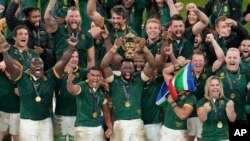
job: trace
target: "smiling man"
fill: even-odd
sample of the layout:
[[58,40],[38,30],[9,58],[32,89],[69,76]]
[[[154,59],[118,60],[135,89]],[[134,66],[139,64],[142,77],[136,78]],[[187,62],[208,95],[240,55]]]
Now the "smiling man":
[[174,40],[173,44],[174,54],[176,58],[180,56],[182,56],[186,58],[186,59],[190,59],[193,53],[193,44],[195,36],[202,32],[205,27],[207,27],[208,23],[208,18],[203,12],[198,9],[194,3],[189,3],[186,7],[187,10],[191,12],[195,12],[197,15],[199,19],[200,20],[191,27],[186,29],[185,28],[185,24],[182,17],[179,15],[173,15],[170,20],[170,30],[172,37]]
[[227,52],[225,60],[226,64],[217,71],[216,73],[221,79],[223,83],[224,95],[227,98],[231,100],[235,103],[235,110],[237,115],[236,120],[235,122],[231,123],[229,123],[229,129],[231,129],[233,135],[233,130],[239,126],[243,125],[243,127],[246,123],[246,113],[244,108],[245,104],[246,92],[246,88],[247,84],[246,80],[245,71],[240,65],[240,60],[241,60],[240,56],[240,52],[238,49],[234,48],[230,48]]
[[102,75],[102,71],[97,67],[91,67],[87,75],[87,79],[85,81],[81,81],[78,83],[74,85],[72,81],[73,81],[75,77],[76,76],[72,74],[72,72],[68,75],[67,84],[67,88],[68,92],[75,96],[76,100],[77,109],[77,113],[75,125],[75,141],[105,141],[103,128],[102,127],[100,121],[101,111],[103,112],[105,123],[106,124],[108,129],[105,132],[105,137],[110,138],[112,134],[112,123],[108,105],[107,91],[105,91],[102,86],[101,88]]
[[[53,141],[53,130],[51,117],[52,113],[52,100],[55,88],[56,81],[61,75],[66,65],[70,59],[71,55],[75,49],[74,47],[69,47],[62,57],[53,68],[45,72],[44,71],[44,67],[42,59],[38,57],[31,58],[30,63],[29,70],[22,70],[22,66],[17,67],[13,65],[15,61],[9,55],[7,51],[8,49],[0,45],[0,50],[2,51],[4,60],[6,64],[6,68],[10,75],[10,79],[16,82],[18,87],[20,99],[20,116],[19,139],[22,140],[40,140]],[[69,41],[70,46],[75,46],[76,43]],[[20,44],[25,46],[25,40],[23,39]]]
[[158,52],[159,54],[160,47],[161,43],[160,45],[161,37],[160,39],[161,31],[162,31],[161,28],[161,24],[159,20],[154,18],[150,19],[148,19],[146,24],[146,28],[147,40],[146,45],[155,57]]
[[[19,133],[20,105],[20,99],[18,95],[18,90],[16,84],[9,80],[10,75],[6,68],[2,68],[1,77],[1,95],[0,97],[3,97],[7,100],[2,100],[0,107],[1,120],[0,127],[0,139],[2,138],[3,134],[5,134],[9,129],[9,133],[13,135],[14,141],[17,141],[19,137],[18,138]],[[27,47],[29,37],[28,33],[28,29],[26,26],[22,25],[17,25],[19,26],[15,27],[13,31],[15,43],[13,46],[11,46],[8,52],[13,59],[15,59],[18,63],[22,65],[24,71],[26,71],[30,66],[30,62],[33,57],[38,57],[39,55],[33,50]],[[0,40],[2,44],[6,44],[5,40],[3,36],[2,35]],[[2,63],[6,64],[5,63],[4,60]]]
[[241,41],[245,39],[249,39],[249,35],[247,29],[242,25],[238,22],[234,20],[224,16],[219,16],[215,21],[215,29],[218,34],[219,39],[222,38],[223,43],[226,49],[223,49],[225,54],[227,52],[224,50],[226,50],[233,47],[238,48],[240,45]]
[[[206,40],[210,43],[214,50],[216,55],[217,60],[214,61],[211,67],[207,68],[205,68],[206,62],[205,56],[203,52],[196,52],[193,54],[191,62],[193,67],[193,76],[195,80],[196,84],[196,89],[197,87],[195,94],[194,94],[197,100],[197,101],[204,97],[204,91],[205,83],[209,76],[217,70],[223,65],[225,58],[225,56],[221,48],[218,44],[214,38],[215,37],[211,34],[207,34]],[[187,120],[187,125],[189,140],[194,140],[196,136],[197,138],[197,140],[200,141],[202,136],[201,135],[202,129],[202,125],[198,118],[196,111],[197,110],[194,106],[194,109],[192,113]]]
[[32,49],[28,48],[28,42],[29,38],[28,29],[26,26],[22,25],[18,25],[13,31],[14,36],[15,44],[10,48],[9,53],[12,58],[16,60],[22,65],[24,70],[27,70],[30,66],[30,64],[31,58],[39,56],[37,52],[36,52]]
[[53,126],[54,128],[54,140],[57,141],[66,141],[67,138],[69,138],[69,141],[74,141],[74,131],[75,127],[74,126],[76,118],[76,98],[68,92],[66,87],[67,79],[69,72],[73,72],[71,73],[76,76],[73,82],[74,84],[79,82],[86,78],[87,73],[87,69],[80,68],[78,65],[79,60],[77,51],[74,51],[69,62],[65,68],[63,73],[61,79],[57,81],[57,85],[55,93],[56,100],[55,111],[55,118]]
[[[129,59],[123,59],[121,63],[120,71],[122,72],[120,76],[115,75],[112,71],[109,65],[116,52],[122,43],[121,39],[115,39],[115,45],[108,51],[104,57],[100,66],[104,73],[104,77],[107,83],[109,83],[112,100],[111,106],[113,106],[115,122],[114,123],[114,130],[112,138],[111,136],[111,141],[131,141],[135,140],[140,141],[145,141],[146,137],[145,130],[143,126],[143,122],[141,119],[141,98],[142,98],[144,82],[148,81],[152,75],[155,63],[154,58],[152,54],[147,47],[143,44],[139,46],[139,50],[143,50],[145,58],[148,63],[148,65],[140,72],[135,73],[135,68],[133,62],[133,60]],[[127,128],[129,124],[129,128]]]
[[115,39],[119,37],[122,37],[131,32],[136,35],[137,35],[133,29],[125,23],[128,17],[127,11],[124,6],[120,5],[118,5],[114,6],[110,11],[111,13],[111,19],[106,19],[99,14],[96,10],[96,0],[89,0],[88,2],[87,11],[89,16],[92,21],[96,23],[96,25],[100,26],[102,28],[106,25],[110,35],[110,39],[113,44],[115,40]]
[[83,68],[87,67],[90,68],[90,67],[95,65],[95,61],[94,42],[92,36],[86,31],[81,29],[80,25],[82,21],[82,19],[80,15],[80,12],[77,7],[73,6],[69,8],[68,7],[66,18],[65,16],[66,25],[58,25],[55,21],[54,16],[53,18],[52,12],[54,8],[57,1],[55,0],[51,0],[49,3],[44,16],[47,27],[53,38],[53,44],[55,49],[56,59],[59,60],[62,55],[64,50],[68,47],[67,39],[70,38],[73,40],[78,41],[78,43],[76,46],[79,56],[79,66]]
[[250,40],[248,39],[246,39],[242,41],[240,46],[239,48],[241,55],[241,65],[243,68],[243,69],[247,70],[248,67],[249,69],[250,63]]
[[40,56],[44,63],[45,70],[46,70],[52,67],[55,63],[54,53],[53,46],[51,39],[51,35],[48,32],[44,23],[41,22],[41,15],[38,8],[34,7],[28,7],[22,10],[22,12],[25,16],[25,20],[20,20],[16,17],[15,13],[18,11],[18,7],[22,4],[21,0],[15,0],[10,3],[10,4],[6,11],[6,22],[10,30],[13,31],[16,26],[20,25],[24,25],[28,27],[28,34],[29,39],[27,43],[28,44],[28,48],[34,49]]

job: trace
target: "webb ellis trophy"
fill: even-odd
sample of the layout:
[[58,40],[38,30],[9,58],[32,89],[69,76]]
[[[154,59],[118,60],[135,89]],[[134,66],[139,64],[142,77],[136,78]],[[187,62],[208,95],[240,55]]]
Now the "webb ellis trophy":
[[136,49],[139,45],[141,39],[135,35],[131,33],[126,34],[122,39],[123,41],[122,49],[125,51],[125,58],[129,59],[133,59],[134,57],[134,53]]

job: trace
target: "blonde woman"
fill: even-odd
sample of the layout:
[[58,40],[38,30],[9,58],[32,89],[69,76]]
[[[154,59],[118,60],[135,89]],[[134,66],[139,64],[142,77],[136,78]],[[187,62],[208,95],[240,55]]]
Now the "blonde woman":
[[223,85],[222,82],[219,77],[215,76],[210,76],[206,82],[205,87],[205,91],[204,98],[198,101],[197,106],[197,114],[199,118],[199,119],[203,124],[202,138],[204,141],[215,140],[229,140],[229,136],[228,127],[227,121],[234,122],[236,118],[236,115],[233,101],[228,99],[224,97]]

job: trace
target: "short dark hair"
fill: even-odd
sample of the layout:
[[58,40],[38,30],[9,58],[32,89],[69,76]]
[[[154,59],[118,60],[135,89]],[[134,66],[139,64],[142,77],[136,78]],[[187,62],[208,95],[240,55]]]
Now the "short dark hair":
[[121,60],[121,64],[123,64],[123,62],[130,62],[134,63],[133,59],[124,58]]
[[[72,54],[75,52],[77,52],[79,56],[79,53],[77,49],[78,48],[73,48],[73,53]],[[70,46],[63,49],[63,53],[67,51],[68,47],[69,49],[70,47]]]
[[124,18],[127,18],[128,17],[128,13],[126,9],[123,5],[118,5],[114,6],[111,10],[111,15],[113,11],[115,13],[118,15],[120,15]]
[[142,50],[137,50],[135,53],[135,54],[144,55],[144,51]]
[[198,52],[194,52],[192,55],[191,59],[193,59],[194,54],[195,55],[199,55],[203,56],[203,57],[206,62],[206,59],[204,53],[201,51],[196,51]]
[[139,50],[134,53],[135,54],[142,56],[144,56],[142,57],[146,60],[144,51],[143,50]]
[[68,8],[68,11],[77,11],[75,10],[79,11],[79,10],[76,6],[72,6]]
[[219,23],[219,22],[224,21],[226,21],[228,18],[225,16],[219,16],[215,21],[215,27],[217,27]]
[[21,29],[26,29],[28,31],[29,30],[27,26],[23,25],[19,25],[15,27],[13,31],[13,34],[15,38],[17,34],[17,32],[20,28]]
[[37,60],[40,60],[42,63],[44,67],[44,61],[38,56],[36,57],[31,58],[31,62],[30,60],[28,68],[29,67]]
[[31,58],[31,62],[32,62],[38,59],[42,61],[44,61],[38,56],[36,57]]
[[35,11],[39,11],[39,8],[35,7],[28,7],[24,9],[23,8],[23,12],[26,18],[29,17],[31,12]]
[[175,21],[181,21],[185,24],[184,20],[182,16],[178,14],[173,15],[170,19],[169,23],[170,23],[171,26],[172,24],[172,22]]
[[102,75],[102,69],[101,68],[96,66],[93,66],[88,69],[88,74],[91,70],[96,71],[100,71]]

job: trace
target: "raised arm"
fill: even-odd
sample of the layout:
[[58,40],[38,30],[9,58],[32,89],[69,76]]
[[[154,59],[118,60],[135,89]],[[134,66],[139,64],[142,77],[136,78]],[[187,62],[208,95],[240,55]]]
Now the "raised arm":
[[58,26],[58,25],[55,19],[53,18],[52,13],[53,10],[55,6],[56,2],[56,0],[50,0],[50,1],[46,9],[44,17],[46,25],[47,25],[47,28],[50,33],[53,33],[57,30]]
[[170,14],[171,17],[176,14],[179,14],[179,12],[178,12],[174,3],[173,0],[165,0],[169,8]]
[[89,0],[87,6],[87,11],[88,15],[93,22],[97,25],[101,27],[105,26],[104,25],[104,19],[96,10],[96,0]]
[[148,65],[146,66],[148,67],[144,67],[143,70],[144,74],[148,77],[151,77],[152,76],[152,72],[155,68],[156,66],[154,57],[150,50],[145,46],[145,39],[141,38],[139,44],[139,45],[142,49],[144,53],[144,56]]
[[107,52],[103,58],[103,59],[100,65],[100,68],[103,70],[104,76],[105,79],[113,75],[113,73],[110,67],[109,66],[116,54],[116,52],[118,49],[122,44],[122,40],[118,38],[115,41],[115,42],[112,48]]
[[81,91],[81,87],[78,85],[74,85],[73,82],[74,78],[75,80],[75,75],[73,75],[72,71],[74,70],[70,71],[69,75],[68,73],[67,85],[66,86],[69,93],[73,95],[78,95]]
[[6,11],[6,17],[5,15],[7,25],[8,27],[11,31],[18,25],[23,24],[22,21],[19,21],[15,14],[21,2],[21,0],[15,0],[11,2]]
[[108,104],[108,103],[107,99],[105,103],[103,103],[102,108],[103,113],[104,117],[105,124],[106,124],[108,128],[105,132],[105,136],[108,138],[110,138],[112,135],[113,128],[112,123],[111,116]]
[[16,61],[15,61],[9,56],[8,51],[8,50],[10,46],[6,41],[1,33],[0,37],[1,35],[0,39],[1,43],[0,41],[0,52],[2,53],[4,62],[5,62],[6,67],[5,70],[7,70],[10,75],[10,79],[12,80],[16,80],[20,75],[21,77],[21,73],[22,71],[21,66],[16,67],[14,64],[17,64]]
[[203,30],[204,29],[208,26],[209,19],[208,18],[202,11],[200,11],[194,3],[191,3],[187,5],[186,8],[189,11],[196,12],[194,13],[198,16],[199,20],[198,22],[193,25],[192,29],[192,33],[195,35],[196,35],[200,34]]
[[231,100],[227,102],[226,107],[226,113],[228,118],[230,122],[234,122],[236,119],[236,115],[234,107],[234,104],[232,100]]
[[197,110],[197,114],[199,118],[199,120],[203,123],[207,120],[207,116],[210,111],[211,111],[211,107],[209,102],[205,103],[201,108],[200,106]]
[[[177,61],[175,55],[173,53],[173,45],[174,44],[170,43],[170,40],[166,38],[167,39],[164,39],[165,31],[164,31],[162,36],[163,36],[162,44],[160,52],[160,54],[156,54],[155,59],[156,65],[159,72],[166,66],[169,66],[173,64],[177,64]],[[170,58],[172,62],[166,63],[167,58]]]
[[171,105],[176,115],[182,120],[183,120],[187,119],[192,112],[193,111],[193,107],[192,106],[188,104],[184,104],[182,107],[178,105],[177,105],[176,101],[175,103],[171,95],[169,95],[167,99],[167,100]]
[[106,26],[104,24],[104,27],[101,32],[101,36],[103,37],[105,45],[106,51],[109,51],[112,47],[112,43],[110,39],[109,33]]
[[206,41],[211,43],[214,49],[217,59],[218,60],[215,60],[212,66],[212,72],[214,72],[220,68],[223,64],[225,59],[225,56],[222,49],[221,48],[218,44],[216,40],[214,38],[213,34],[207,34]]
[[61,75],[64,71],[65,66],[67,65],[71,58],[73,52],[76,51],[75,45],[76,47],[77,42],[72,41],[69,39],[67,40],[70,46],[71,47],[68,47],[66,51],[63,54],[61,58],[55,65],[53,68],[55,72],[56,72],[58,76],[56,76],[60,78]]
[[247,29],[242,25],[238,22],[232,19],[228,18],[225,22],[226,22],[226,24],[230,26],[233,32],[234,31],[237,33],[239,40],[248,39],[249,39],[249,35]]

